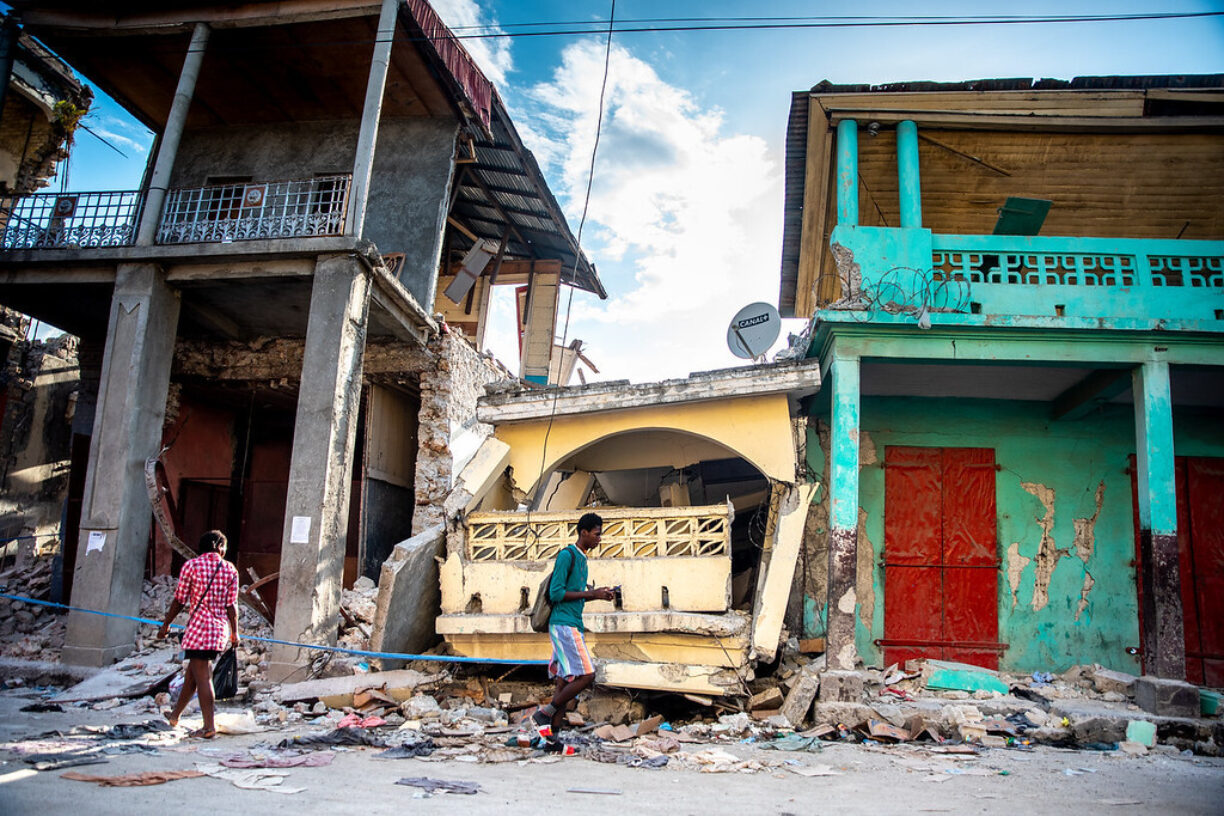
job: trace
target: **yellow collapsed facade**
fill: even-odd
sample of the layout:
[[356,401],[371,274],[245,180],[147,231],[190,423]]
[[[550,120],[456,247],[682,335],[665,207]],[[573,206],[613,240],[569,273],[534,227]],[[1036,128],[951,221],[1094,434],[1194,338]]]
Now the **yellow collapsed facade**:
[[796,419],[798,400],[819,388],[819,369],[799,361],[697,374],[684,380],[638,385],[616,383],[489,395],[480,400],[477,417],[495,429],[459,476],[448,504],[446,551],[440,569],[441,611],[436,628],[458,655],[502,659],[547,659],[550,649],[547,635],[532,632],[527,615],[558,551],[576,539],[576,522],[583,513],[594,510],[604,519],[602,543],[590,556],[590,580],[596,585],[621,586],[622,602],[588,602],[584,621],[601,682],[610,685],[711,695],[744,694],[756,660],[772,660],[776,654],[814,484],[802,477],[804,422]]

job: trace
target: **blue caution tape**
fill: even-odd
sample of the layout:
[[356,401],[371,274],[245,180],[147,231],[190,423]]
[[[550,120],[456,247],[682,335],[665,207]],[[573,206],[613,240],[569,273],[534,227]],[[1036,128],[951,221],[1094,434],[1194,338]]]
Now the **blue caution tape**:
[[[296,642],[255,636],[243,636],[247,640],[312,650],[383,659],[421,661],[445,663],[505,665],[549,665],[547,660],[519,660],[441,655],[413,654],[390,652],[379,652]],[[0,592],[1,598],[48,607],[130,621],[161,628],[162,621],[81,608],[68,605]],[[185,629],[182,624],[171,624],[171,629]]]

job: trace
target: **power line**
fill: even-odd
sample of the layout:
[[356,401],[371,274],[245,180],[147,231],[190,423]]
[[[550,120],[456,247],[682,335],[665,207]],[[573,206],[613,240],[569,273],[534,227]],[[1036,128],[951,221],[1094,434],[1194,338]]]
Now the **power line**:
[[[801,18],[772,17],[650,18],[626,21],[551,21],[487,25],[455,26],[448,33],[430,36],[393,36],[392,43],[505,39],[576,36],[603,34],[655,33],[880,28],[906,28],[1064,24],[1183,20],[1223,17],[1224,11],[1203,12],[1163,12],[1093,15],[1002,16],[986,15],[955,17],[910,16],[902,17],[823,17]],[[209,43],[208,52],[267,51],[271,49],[333,47],[343,47],[387,42],[376,38],[300,41],[275,45],[264,43],[240,46],[218,42]],[[544,28],[540,30],[507,31],[509,28]],[[673,22],[686,24],[658,25]]]

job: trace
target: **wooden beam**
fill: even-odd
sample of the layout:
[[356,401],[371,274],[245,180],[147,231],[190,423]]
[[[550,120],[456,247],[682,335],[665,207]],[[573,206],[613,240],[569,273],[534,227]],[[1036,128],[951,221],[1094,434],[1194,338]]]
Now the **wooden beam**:
[[487,196],[491,204],[499,213],[505,222],[507,227],[518,239],[523,244],[528,247],[533,257],[540,258],[539,253],[534,244],[526,240],[515,226],[503,207],[493,194],[485,185],[484,181],[480,176],[478,172],[474,172],[469,175]]
[[477,242],[481,240],[479,236],[452,216],[447,215],[447,223],[466,236],[473,241]]
[[845,120],[852,120],[892,125],[905,120],[912,120],[920,127],[940,129],[971,130],[994,130],[1034,132],[1144,132],[1210,130],[1224,129],[1224,116],[1148,117],[1074,116],[1035,114],[983,114],[959,111],[897,110],[859,110],[830,108],[829,112],[830,120],[835,123]]
[[815,287],[823,267],[827,238],[825,234],[826,210],[828,199],[826,183],[829,177],[833,135],[827,123],[827,117],[816,100],[809,100],[809,109],[802,223],[793,316],[807,318],[814,312],[816,299]]

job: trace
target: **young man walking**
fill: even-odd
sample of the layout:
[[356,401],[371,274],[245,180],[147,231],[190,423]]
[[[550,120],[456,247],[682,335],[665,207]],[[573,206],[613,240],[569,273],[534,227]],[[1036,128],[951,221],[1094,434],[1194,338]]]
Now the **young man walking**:
[[612,600],[615,592],[609,587],[587,588],[587,552],[599,544],[602,533],[602,519],[594,513],[586,513],[580,519],[577,526],[577,542],[558,553],[548,593],[552,608],[549,624],[549,632],[552,648],[552,658],[549,665],[549,676],[555,679],[555,691],[550,702],[533,714],[533,723],[552,751],[563,750],[556,737],[560,729],[567,704],[593,683],[595,668],[584,640],[582,618],[585,602],[589,600]]

